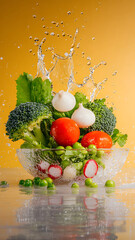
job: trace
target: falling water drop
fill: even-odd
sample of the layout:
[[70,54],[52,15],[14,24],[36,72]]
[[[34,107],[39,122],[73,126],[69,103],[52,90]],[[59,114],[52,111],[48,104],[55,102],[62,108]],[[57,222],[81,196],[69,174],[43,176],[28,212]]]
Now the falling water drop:
[[36,18],[38,16],[34,15],[33,14],[33,18]]

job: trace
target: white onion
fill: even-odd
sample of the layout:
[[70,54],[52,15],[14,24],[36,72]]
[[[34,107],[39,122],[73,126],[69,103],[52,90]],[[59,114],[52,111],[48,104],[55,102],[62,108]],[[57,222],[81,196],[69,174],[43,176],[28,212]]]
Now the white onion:
[[63,179],[65,180],[69,180],[67,181],[72,180],[76,177],[76,169],[75,168],[71,166],[67,166],[64,170],[63,175]]
[[56,94],[53,99],[52,102],[53,107],[58,111],[61,112],[65,112],[69,111],[73,109],[76,103],[75,97],[70,93],[68,92],[66,92],[62,90],[57,93]]
[[83,107],[83,106],[81,102],[79,105],[79,108],[75,110],[73,114],[72,115],[71,119],[75,121],[78,124],[79,128],[86,128],[94,124],[95,120],[95,114],[90,110]]

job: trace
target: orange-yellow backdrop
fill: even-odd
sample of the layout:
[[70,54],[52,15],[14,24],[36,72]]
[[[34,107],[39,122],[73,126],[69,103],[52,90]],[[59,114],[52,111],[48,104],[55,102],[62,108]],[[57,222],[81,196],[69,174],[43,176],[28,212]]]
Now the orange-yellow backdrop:
[[[37,58],[36,54],[37,48],[34,44],[34,38],[37,37],[41,40],[45,36],[47,37],[47,47],[54,46],[57,52],[63,54],[69,50],[73,38],[66,34],[73,35],[76,28],[79,28],[77,43],[80,42],[80,47],[78,50],[78,54],[75,59],[76,81],[81,83],[83,77],[87,76],[89,67],[87,64],[87,57],[91,56],[91,65],[96,64],[103,60],[107,61],[107,66],[99,69],[95,75],[97,82],[103,79],[103,77],[108,77],[109,79],[99,96],[100,97],[110,96],[107,100],[110,105],[114,104],[115,109],[115,113],[117,117],[117,127],[122,131],[128,133],[129,138],[126,146],[133,150],[135,147],[135,113],[134,108],[135,96],[134,92],[135,86],[134,75],[135,77],[135,62],[134,58],[135,48],[135,30],[134,26],[135,18],[135,2],[132,0],[124,0],[120,1],[114,0],[88,0],[80,1],[70,0],[66,1],[58,0],[52,0],[48,1],[42,0],[37,1],[33,0],[23,0],[19,1],[15,0],[11,1],[10,0],[1,1],[0,12],[1,38],[0,36],[0,167],[20,167],[15,151],[20,145],[21,141],[17,143],[12,143],[5,134],[5,125],[9,112],[15,107],[16,101],[16,90],[15,81],[19,75],[25,71],[35,76],[36,72]],[[54,90],[60,90],[63,86],[65,89],[64,81],[60,81],[60,74],[56,77],[56,70],[53,75],[54,85]],[[134,154],[130,154],[125,166],[130,167],[134,165]],[[47,66],[49,68],[50,57],[47,51]],[[55,31],[55,36],[45,35],[46,31],[50,33]],[[53,20],[60,24],[57,28],[52,22]],[[118,72],[116,76],[111,76],[114,71]],[[88,85],[84,91],[89,94]],[[66,13],[71,10],[71,15]],[[64,80],[64,74],[60,73]],[[36,18],[32,17],[36,14]],[[32,35],[32,39],[28,38]]]

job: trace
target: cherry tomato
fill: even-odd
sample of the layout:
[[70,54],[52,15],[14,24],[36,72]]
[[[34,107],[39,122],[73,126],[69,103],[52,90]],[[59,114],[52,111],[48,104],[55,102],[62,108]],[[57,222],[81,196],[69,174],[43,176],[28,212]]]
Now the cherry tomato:
[[52,123],[50,134],[54,137],[54,138],[56,142],[60,145],[65,147],[67,146],[71,146],[76,142],[78,141],[80,134],[80,130],[76,122],[73,120],[69,118],[60,118],[56,120]]
[[93,144],[98,148],[111,148],[112,146],[112,140],[110,136],[106,133],[101,131],[94,131],[90,132],[85,135],[84,136],[81,141],[82,146],[87,147],[91,144]]

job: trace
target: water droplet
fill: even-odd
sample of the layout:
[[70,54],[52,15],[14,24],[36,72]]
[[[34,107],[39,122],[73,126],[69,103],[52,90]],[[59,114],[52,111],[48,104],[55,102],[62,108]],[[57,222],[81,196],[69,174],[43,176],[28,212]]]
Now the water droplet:
[[56,27],[59,27],[59,23],[56,23]]
[[68,57],[68,53],[67,52],[63,54],[66,55],[64,56]]
[[45,28],[45,25],[41,26],[44,28]]
[[65,36],[65,32],[64,33],[63,31],[62,36]]
[[34,40],[36,42],[40,41],[39,40],[39,38],[35,37]]
[[87,65],[90,65],[91,64],[90,60],[88,63],[87,61]]
[[3,60],[3,57],[0,57],[0,60]]
[[72,35],[70,35],[70,38],[72,38]]
[[39,3],[36,3],[36,6],[39,6]]
[[115,71],[116,72],[112,73],[112,76],[114,76],[119,72]]
[[50,35],[53,36],[56,34],[53,32],[51,32]]
[[54,21],[50,22],[53,24],[56,24],[56,22]]
[[21,46],[18,46],[18,50],[20,47]]
[[91,60],[91,56],[90,58],[88,55],[87,60]]
[[82,56],[83,55],[86,53],[82,52]]
[[80,46],[80,43],[78,43],[76,47],[77,48],[81,47]]
[[50,33],[46,31],[45,34],[48,35]]
[[30,49],[29,51],[31,54],[32,50],[32,49]]
[[92,37],[92,40],[95,40],[95,37]]
[[80,13],[83,14],[83,12]]
[[63,21],[61,21],[61,24],[63,24]]
[[82,28],[85,28],[84,24],[83,26],[82,24]]
[[57,37],[59,37],[59,34],[57,34]]
[[44,21],[46,19],[43,17],[42,16],[41,21]]
[[32,54],[35,55],[35,53]]
[[71,15],[71,11],[68,11],[67,14],[70,15]]
[[32,36],[30,36],[29,39],[32,39]]
[[33,18],[36,18],[38,16],[34,15],[33,14]]

